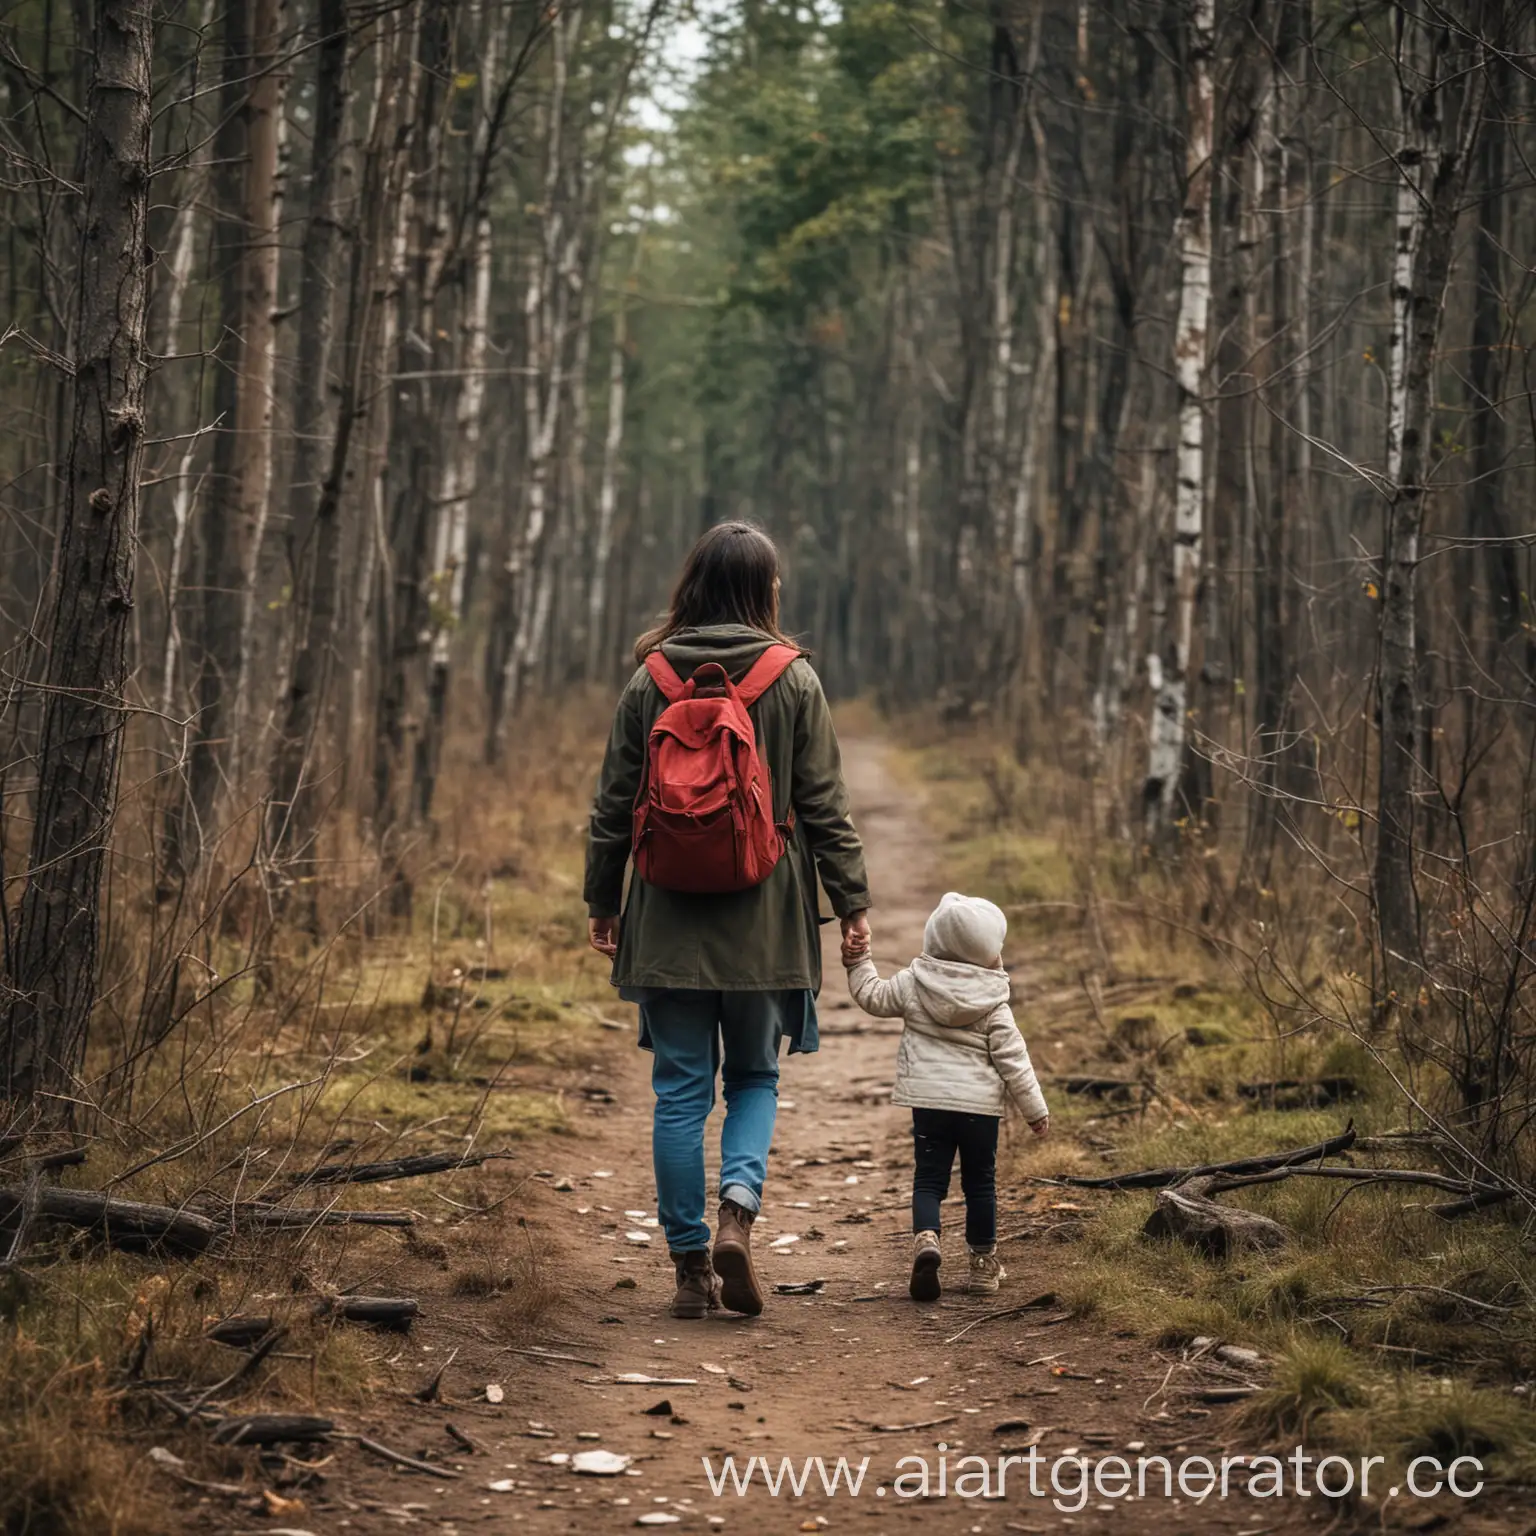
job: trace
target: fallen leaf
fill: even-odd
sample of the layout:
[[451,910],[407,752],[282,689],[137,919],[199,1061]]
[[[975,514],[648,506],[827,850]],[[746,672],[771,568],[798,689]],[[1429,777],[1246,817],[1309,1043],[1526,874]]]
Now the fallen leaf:
[[625,1240],[632,1244],[649,1244],[653,1239],[649,1232],[641,1230],[630,1230],[625,1233]]
[[490,1482],[487,1486],[489,1491],[501,1493],[510,1493],[515,1491],[515,1480],[508,1478]]
[[773,1249],[784,1249],[800,1241],[799,1235],[787,1233],[774,1238],[768,1246]]
[[680,1523],[680,1517],[674,1514],[662,1512],[652,1512],[638,1516],[635,1523],[637,1526],[652,1527]]
[[701,1363],[701,1368],[707,1372],[714,1375],[727,1375],[726,1368],[713,1363]]
[[262,1490],[262,1500],[265,1514],[272,1516],[288,1516],[301,1515],[307,1512],[307,1507],[302,1499],[284,1497],[271,1490]]

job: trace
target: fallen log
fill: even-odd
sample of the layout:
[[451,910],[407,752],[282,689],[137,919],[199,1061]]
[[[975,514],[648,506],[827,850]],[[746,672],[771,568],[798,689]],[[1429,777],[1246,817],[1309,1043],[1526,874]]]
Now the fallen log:
[[289,1183],[295,1188],[321,1184],[362,1183],[411,1178],[475,1167],[492,1160],[511,1160],[515,1154],[505,1151],[422,1154],[369,1163],[336,1163],[324,1164],[293,1176]]
[[1355,1079],[1347,1076],[1330,1076],[1313,1079],[1282,1079],[1240,1083],[1237,1090],[1241,1096],[1269,1106],[1282,1108],[1327,1107],[1342,1100],[1359,1098],[1361,1088]]
[[[98,1232],[113,1246],[127,1251],[142,1252],[158,1249],[187,1256],[200,1255],[215,1247],[226,1231],[220,1223],[190,1210],[123,1200],[100,1192],[46,1188],[36,1192],[35,1215],[84,1230]],[[26,1204],[26,1192],[20,1188],[0,1188],[0,1224]]]
[[399,1332],[407,1332],[419,1311],[419,1302],[413,1298],[393,1298],[358,1296],[343,1296],[324,1299],[315,1306],[314,1315],[318,1317],[334,1316],[349,1321]]
[[1415,1170],[1296,1166],[1279,1168],[1267,1172],[1229,1177],[1215,1176],[1209,1186],[1209,1193],[1218,1194],[1234,1189],[1281,1181],[1294,1177],[1322,1178],[1360,1183],[1399,1183],[1443,1189],[1471,1199],[1479,1194],[1505,1196],[1506,1192],[1494,1186],[1487,1186],[1435,1172]]
[[273,1317],[265,1315],[234,1315],[215,1322],[206,1329],[204,1336],[210,1340],[232,1348],[247,1349],[261,1342],[274,1332],[275,1322]]
[[1276,1168],[1313,1162],[1346,1151],[1354,1145],[1356,1134],[1351,1121],[1339,1135],[1310,1146],[1215,1164],[1149,1169],[1108,1176],[1064,1176],[1040,1182],[1083,1188],[1121,1189],[1162,1189],[1195,1178],[1211,1175],[1267,1172]]
[[1070,1076],[1059,1080],[1065,1093],[1074,1096],[1086,1096],[1115,1101],[1123,1101],[1144,1090],[1146,1085],[1141,1080],[1091,1076]]
[[1184,1243],[1209,1256],[1217,1259],[1242,1250],[1268,1251],[1281,1247],[1290,1239],[1285,1229],[1270,1218],[1206,1198],[1204,1181],[1193,1181],[1178,1188],[1158,1191],[1155,1208],[1143,1226],[1143,1235],[1150,1239],[1173,1239]]
[[335,1428],[334,1421],[319,1416],[296,1414],[257,1414],[234,1418],[226,1418],[219,1422],[211,1437],[214,1443],[226,1446],[262,1446],[286,1443],[309,1443],[330,1438]]
[[1513,1188],[1480,1190],[1462,1199],[1428,1207],[1432,1214],[1448,1220],[1454,1220],[1515,1198],[1518,1192]]

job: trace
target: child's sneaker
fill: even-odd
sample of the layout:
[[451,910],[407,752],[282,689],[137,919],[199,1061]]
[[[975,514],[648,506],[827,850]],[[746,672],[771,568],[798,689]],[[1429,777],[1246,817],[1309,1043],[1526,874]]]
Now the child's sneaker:
[[942,1257],[938,1234],[930,1229],[916,1233],[913,1242],[913,1255],[909,1286],[909,1294],[913,1300],[924,1302],[938,1301],[942,1293],[939,1275]]
[[972,1294],[995,1294],[999,1289],[1000,1281],[1005,1278],[1006,1272],[997,1256],[995,1244],[984,1247],[973,1247],[969,1249],[969,1274],[967,1291]]

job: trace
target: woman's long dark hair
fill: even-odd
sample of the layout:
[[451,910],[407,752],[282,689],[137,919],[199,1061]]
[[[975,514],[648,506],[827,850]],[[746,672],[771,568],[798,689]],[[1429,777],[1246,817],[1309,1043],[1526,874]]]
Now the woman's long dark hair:
[[795,645],[779,628],[779,556],[773,540],[760,527],[740,520],[714,525],[697,540],[685,561],[664,620],[638,638],[634,646],[637,664],[679,631],[713,625],[741,624],[763,632],[782,644]]

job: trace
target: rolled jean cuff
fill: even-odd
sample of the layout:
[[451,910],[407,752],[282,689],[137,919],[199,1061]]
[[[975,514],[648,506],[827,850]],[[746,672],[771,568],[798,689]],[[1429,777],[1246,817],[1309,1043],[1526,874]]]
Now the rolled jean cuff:
[[754,1214],[760,1212],[761,1202],[760,1196],[747,1186],[736,1182],[722,1187],[720,1199],[724,1201],[728,1200]]

